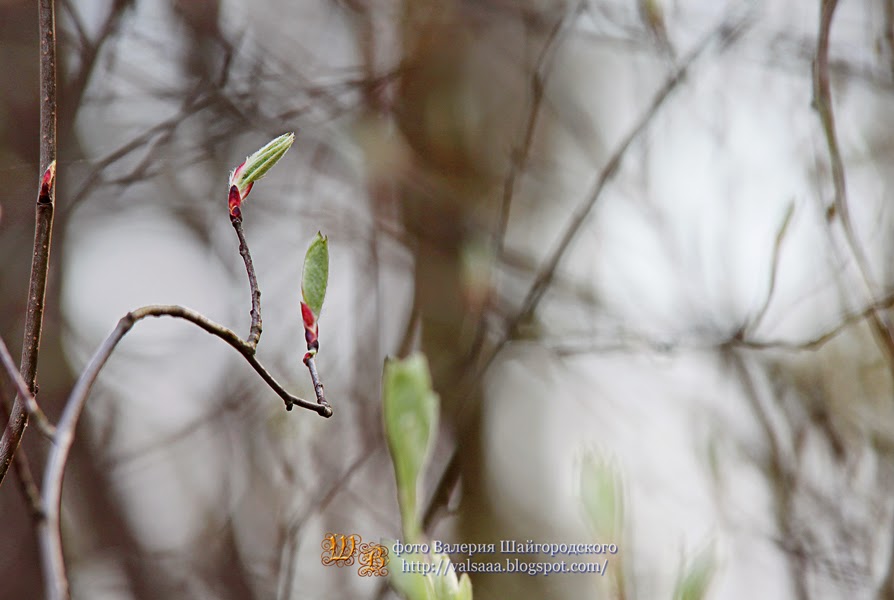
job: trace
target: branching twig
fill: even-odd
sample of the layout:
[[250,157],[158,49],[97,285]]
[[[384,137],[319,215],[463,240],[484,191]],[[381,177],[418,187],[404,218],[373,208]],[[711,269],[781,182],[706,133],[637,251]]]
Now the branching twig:
[[520,311],[509,321],[506,336],[513,337],[517,332],[519,325],[531,316],[554,278],[556,271],[568,248],[577,235],[607,185],[618,172],[629,147],[643,133],[670,96],[684,79],[690,67],[717,38],[724,43],[728,43],[728,38],[739,34],[743,20],[731,26],[725,23],[705,36],[672,73],[654,96],[648,107],[633,127],[622,140],[601,171],[586,198],[574,211],[562,236],[537,275],[524,300]]
[[[723,354],[728,366],[737,374],[745,395],[766,437],[768,448],[767,465],[768,477],[772,485],[774,511],[780,537],[790,543],[798,545],[794,519],[793,494],[796,483],[788,457],[792,454],[791,443],[791,431],[779,431],[763,402],[755,380],[744,360],[739,354],[732,350]],[[800,553],[791,553],[792,562],[791,571],[795,580],[796,599],[801,600],[808,598],[804,560]]]
[[[38,11],[40,42],[40,168],[44,175],[37,201],[35,235],[29,291],[26,313],[22,358],[20,371],[27,384],[28,391],[34,391],[36,378],[52,233],[55,192],[56,132],[56,54],[54,0],[38,0]],[[0,443],[0,485],[18,448],[28,420],[28,414],[25,397],[17,395],[5,430]]]
[[29,417],[33,418],[40,432],[51,440],[55,434],[55,428],[50,422],[38,404],[34,396],[28,388],[27,383],[17,369],[13,359],[4,340],[0,337],[0,360],[6,372],[16,389],[18,395],[24,399],[24,405]]
[[756,349],[771,349],[802,350],[818,350],[849,327],[864,320],[869,320],[880,311],[894,307],[894,295],[890,295],[876,302],[872,303],[860,311],[848,315],[833,328],[805,342],[791,342],[779,340],[762,341],[745,338],[735,340],[734,345],[741,345]]
[[[839,147],[834,116],[829,75],[829,40],[832,21],[838,0],[822,0],[817,51],[814,67],[814,104],[819,116],[827,142],[835,192],[834,206],[840,217],[846,240],[854,257],[863,282],[871,298],[877,295],[876,285],[873,281],[868,259],[854,229],[848,205],[844,164]],[[874,310],[868,317],[875,338],[885,356],[889,370],[894,376],[894,335],[881,314]]]
[[262,331],[261,309],[260,305],[261,293],[258,284],[252,260],[244,234],[241,217],[231,217],[231,222],[235,230],[240,243],[239,250],[244,262],[251,291],[251,324],[249,336],[246,344],[255,350],[259,342]]
[[[40,499],[40,494],[33,477],[29,462],[24,451],[21,451],[14,454],[13,465],[21,492],[30,510],[33,521],[37,525],[44,517]],[[0,402],[0,403],[0,416],[4,420],[8,420],[13,400]]]
[[[719,42],[721,51],[727,49],[743,31],[748,19],[747,14],[730,22],[726,20],[709,32],[682,61],[673,71],[656,93],[645,112],[619,144],[598,176],[596,182],[581,205],[576,208],[564,233],[536,277],[523,302],[521,309],[508,322],[503,336],[478,367],[469,370],[471,380],[479,382],[503,347],[517,335],[519,325],[533,315],[542,297],[555,278],[557,268],[569,246],[578,233],[608,183],[617,173],[630,146],[647,128],[663,105],[684,79],[690,67],[714,41]],[[455,447],[439,479],[429,505],[425,509],[427,520],[434,517],[437,507],[432,505],[450,496],[460,477],[459,460],[459,449]],[[461,424],[465,418],[461,413],[457,419]],[[463,407],[465,413],[470,407]]]
[[[582,10],[583,4],[579,4],[572,14],[557,20],[549,32],[537,57],[530,79],[530,104],[523,132],[511,153],[509,170],[503,182],[500,214],[495,234],[497,260],[501,259],[505,249],[505,241],[513,202],[519,178],[527,166],[532,145],[541,111],[542,103],[551,70],[547,69],[562,30],[570,27]],[[487,326],[486,321],[487,311],[483,311],[479,318],[468,353],[470,360],[477,356],[484,342]]]
[[262,378],[284,401],[289,411],[294,405],[311,410],[325,417],[331,416],[332,412],[328,405],[315,404],[292,395],[283,388],[256,359],[254,347],[241,339],[231,330],[187,308],[174,305],[151,305],[132,311],[120,319],[116,327],[97,350],[75,384],[69,397],[58,425],[54,444],[48,457],[43,480],[42,505],[46,518],[40,529],[40,541],[47,595],[53,600],[65,600],[68,596],[68,586],[63,557],[59,517],[63,475],[69,452],[72,445],[76,426],[91,389],[104,365],[117,345],[127,332],[139,321],[147,317],[169,316],[183,319],[218,337],[237,350]]
[[781,248],[789,227],[794,211],[794,204],[791,204],[786,212],[785,216],[776,236],[771,260],[769,284],[766,298],[761,309],[753,319],[742,328],[742,337],[746,337],[748,332],[756,330],[765,316],[768,310],[774,294],[778,271],[781,253]]

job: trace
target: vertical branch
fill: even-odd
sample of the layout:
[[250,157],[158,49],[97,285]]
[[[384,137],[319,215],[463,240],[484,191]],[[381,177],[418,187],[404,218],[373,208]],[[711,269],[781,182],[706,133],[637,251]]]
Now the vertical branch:
[[262,331],[261,309],[260,305],[261,293],[257,281],[252,259],[248,248],[243,229],[241,217],[237,217],[231,216],[231,222],[235,230],[240,243],[239,250],[244,262],[251,291],[251,326],[249,335],[246,343],[254,349],[258,345]]
[[329,405],[324,395],[324,387],[320,380],[314,361],[314,355],[308,351],[304,358],[304,362],[308,369],[311,377],[317,402],[322,407],[328,408]]
[[[38,361],[52,233],[55,191],[56,131],[56,57],[54,0],[39,0],[40,70],[40,167],[44,174],[36,208],[36,222],[31,274],[25,320],[24,340],[20,370],[28,386],[30,392],[34,393]],[[27,425],[28,415],[25,398],[18,394],[12,408],[6,428],[0,441],[0,485],[5,476]]]
[[[848,206],[845,171],[838,140],[833,108],[829,75],[829,43],[832,20],[838,0],[822,0],[817,50],[814,66],[814,104],[820,119],[827,143],[835,193],[834,207],[840,217],[846,241],[854,258],[864,284],[872,301],[877,295],[876,285],[873,280],[868,259],[855,231]],[[890,372],[894,375],[894,334],[879,311],[873,310],[868,317],[873,334],[884,356]]]

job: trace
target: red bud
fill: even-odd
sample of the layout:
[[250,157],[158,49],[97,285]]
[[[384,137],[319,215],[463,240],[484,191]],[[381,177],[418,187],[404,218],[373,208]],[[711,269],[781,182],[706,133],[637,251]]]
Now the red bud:
[[304,324],[305,330],[314,330],[316,323],[316,318],[309,306],[304,302],[300,302],[302,317]]
[[51,196],[51,191],[54,181],[56,169],[56,162],[54,159],[50,164],[42,177],[41,182],[38,199],[38,203],[49,203],[52,201]]
[[241,205],[242,199],[237,186],[234,185],[230,187],[228,199],[229,211],[232,218],[241,219]]

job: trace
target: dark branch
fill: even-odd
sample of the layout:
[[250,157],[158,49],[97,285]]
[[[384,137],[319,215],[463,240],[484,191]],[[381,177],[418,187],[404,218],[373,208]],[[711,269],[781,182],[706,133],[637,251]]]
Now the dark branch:
[[242,218],[231,217],[231,222],[235,230],[240,243],[239,248],[239,252],[242,257],[244,262],[251,291],[251,324],[249,336],[246,343],[254,349],[258,345],[262,331],[261,308],[260,304],[261,296],[250,252],[245,237],[242,225]]
[[[57,149],[56,130],[56,52],[54,4],[53,0],[40,0],[38,4],[40,81],[39,99],[40,105],[40,172],[44,174],[36,208],[36,222],[32,264],[26,313],[22,358],[20,371],[30,392],[34,393],[36,377],[52,236],[55,189],[55,166]],[[17,395],[5,430],[0,443],[0,485],[18,448],[28,420],[26,398]]]
[[283,388],[256,359],[254,347],[241,339],[231,330],[187,308],[174,305],[154,305],[140,308],[125,315],[95,353],[75,384],[58,424],[55,442],[48,457],[43,479],[42,505],[46,518],[40,527],[40,543],[47,596],[52,600],[65,600],[68,596],[68,583],[65,571],[59,517],[62,486],[65,467],[73,441],[76,426],[90,392],[101,370],[120,341],[137,322],[147,317],[159,317],[166,316],[184,319],[221,339],[237,350],[271,388],[284,400],[287,410],[295,405],[311,410],[326,418],[332,415],[330,406],[315,404],[292,395]]

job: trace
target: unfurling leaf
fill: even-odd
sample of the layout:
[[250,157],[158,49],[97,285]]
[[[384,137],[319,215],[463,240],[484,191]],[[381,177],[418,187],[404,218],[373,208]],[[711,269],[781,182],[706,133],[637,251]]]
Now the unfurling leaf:
[[233,171],[230,177],[229,186],[237,186],[241,200],[245,199],[254,183],[261,178],[281,159],[291,146],[294,141],[295,133],[287,133],[276,138],[254,153]]
[[[325,297],[328,282],[329,264],[328,238],[318,232],[307,251],[304,262],[301,291],[304,302],[313,314],[314,320],[318,319]],[[304,319],[307,328],[307,319],[305,314]]]
[[594,454],[588,454],[583,459],[580,472],[580,494],[586,516],[592,525],[597,535],[607,539],[615,540],[621,532],[624,516],[623,488],[620,475],[613,464]]
[[712,546],[708,546],[692,559],[687,566],[681,567],[674,593],[674,600],[704,600],[716,569],[716,563]]
[[416,501],[419,476],[426,461],[437,429],[439,397],[432,391],[431,380],[427,361],[421,353],[402,360],[386,360],[383,377],[384,415],[385,432],[394,467],[404,535],[407,540],[415,543],[420,533]]

